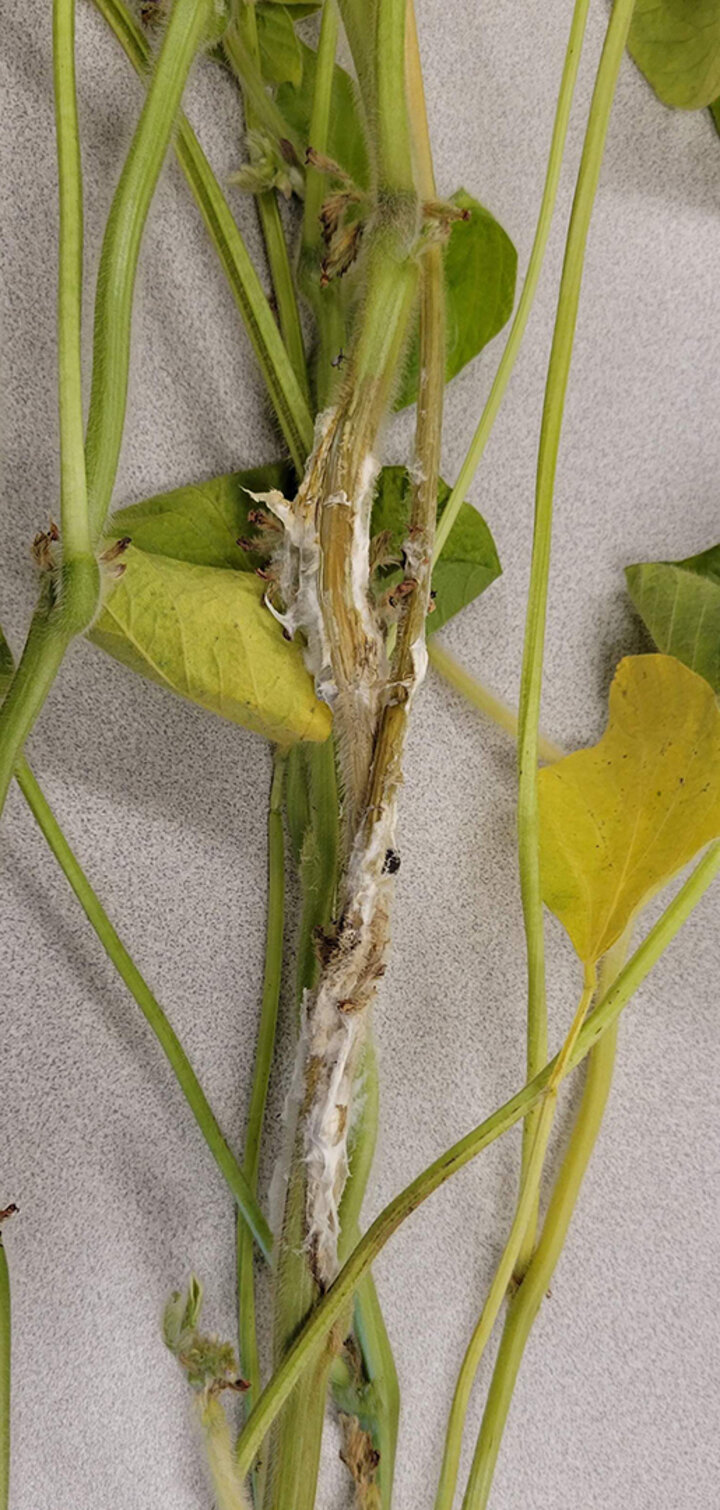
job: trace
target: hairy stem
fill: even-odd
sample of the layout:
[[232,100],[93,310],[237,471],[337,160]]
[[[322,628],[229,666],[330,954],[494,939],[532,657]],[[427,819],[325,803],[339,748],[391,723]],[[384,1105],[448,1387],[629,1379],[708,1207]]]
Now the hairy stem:
[[67,841],[29,766],[23,759],[17,764],[17,780],[24,797],[42,833],[110,959],[140,1008],[164,1053],[210,1150],[264,1256],[269,1259],[272,1248],[272,1235],[245,1174],[229,1149],[188,1058],[162,1009],[119,938]]
[[[339,29],[339,19],[336,0],[324,0],[318,45],[309,133],[309,145],[318,153],[326,153],[330,120],[334,71]],[[302,249],[317,251],[321,243],[320,213],[325,192],[325,175],[311,163],[307,165],[302,230]]]
[[441,555],[481,459],[508,385],[520,347],[535,297],[553,217],[569,122],[590,0],[575,0],[575,4],[554,121],[550,152],[537,225],[522,291],[498,369],[471,444],[438,527],[435,550],[435,561]]
[[[467,671],[432,635],[428,641],[428,654],[430,662],[451,686],[465,697],[473,706],[486,715],[513,739],[517,737],[518,719],[516,711],[497,697]],[[553,763],[563,758],[566,752],[540,732],[538,736],[538,758],[545,763]]]
[[[271,276],[281,333],[292,365],[305,399],[309,402],[309,393],[304,343],[294,281],[276,193],[272,189],[255,196]],[[237,40],[242,42],[254,66],[260,71],[257,25],[254,5],[245,3],[237,8]],[[248,131],[257,126],[258,118],[244,88],[242,77],[238,72],[237,76],[245,97],[245,114]],[[238,50],[237,44],[227,54],[232,67]]]
[[[514,1388],[527,1340],[551,1280],[566,1237],[585,1174],[600,1130],[611,1086],[616,1052],[618,1026],[616,1022],[601,1038],[588,1057],[586,1081],[581,1102],[564,1159],[556,1180],[539,1242],[521,1282],[510,1301],[466,1491],[466,1510],[485,1510],[489,1499],[494,1471]],[[611,983],[626,947],[624,939],[604,964],[601,971],[600,988],[604,995]]]
[[480,1317],[467,1348],[458,1378],[449,1416],[440,1481],[435,1502],[435,1510],[452,1510],[456,1487],[466,1415],[478,1368],[503,1303],[526,1231],[536,1209],[545,1157],[554,1119],[558,1088],[588,1011],[596,986],[595,967],[586,967],[583,993],[573,1022],[547,1086],[536,1121],[534,1142],[523,1175],[520,1194],[510,1232]]
[[[325,1345],[331,1330],[344,1311],[362,1278],[402,1222],[436,1190],[513,1125],[525,1117],[529,1109],[541,1102],[560,1062],[559,1054],[531,1081],[475,1129],[448,1149],[389,1203],[372,1224],[306,1322],[265,1389],[238,1442],[238,1465],[241,1472],[248,1473],[263,1439],[294,1386]],[[720,841],[711,846],[579,1032],[578,1039],[562,1071],[566,1075],[580,1062],[615,1022],[720,871]]]
[[[567,239],[546,386],[537,469],[535,519],[520,698],[518,741],[518,844],[521,894],[527,947],[528,994],[527,1067],[530,1078],[547,1057],[547,1027],[543,919],[539,855],[538,741],[552,530],[554,486],[567,386],[569,377],[587,241],[619,68],[623,55],[635,0],[615,0],[597,73],[587,125]],[[531,1256],[536,1228],[532,1223],[521,1251],[516,1278],[520,1279]],[[528,1165],[534,1138],[536,1117],[529,1117],[523,1135],[523,1167]]]
[[[222,190],[189,123],[181,114],[175,139],[176,155],[205,223],[244,323],[273,407],[296,471],[300,475],[313,438],[313,422],[303,391],[300,386],[264,291]],[[122,0],[94,0],[136,70],[143,77],[148,71],[152,56],[145,38]]]
[[[264,977],[259,1029],[245,1139],[244,1173],[252,1193],[256,1198],[263,1123],[274,1050],[282,970],[284,915],[284,839],[282,809],[286,757],[283,752],[275,751],[268,818],[268,893]],[[261,1382],[255,1316],[254,1257],[252,1235],[243,1214],[238,1212],[236,1240],[239,1317],[239,1345],[241,1370],[250,1387],[244,1397],[245,1410],[248,1414],[259,1397]]]

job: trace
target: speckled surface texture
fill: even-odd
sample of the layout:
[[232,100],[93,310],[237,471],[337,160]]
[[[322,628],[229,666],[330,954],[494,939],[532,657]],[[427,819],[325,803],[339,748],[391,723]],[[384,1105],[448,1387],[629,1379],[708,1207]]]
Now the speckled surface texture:
[[[7,1234],[14,1294],[14,1510],[196,1510],[211,1505],[183,1380],[158,1335],[164,1297],[194,1269],[207,1283],[209,1324],[228,1334],[234,1326],[233,1217],[227,1194],[150,1032],[112,972],[15,791],[9,802],[0,863],[1,994],[0,1201],[22,1207]],[[527,1352],[497,1473],[493,1510],[709,1510],[718,1503],[717,1068],[720,1049],[718,895],[709,895],[625,1017],[609,1115],[566,1250]],[[720,151],[709,117],[665,113],[627,61],[622,71],[589,252],[560,467],[543,724],[560,742],[597,738],[614,661],[645,643],[623,593],[622,566],[633,559],[687,555],[718,540]],[[241,1139],[259,998],[265,887],[264,815],[270,760],[263,744],[143,683],[83,643],[69,657],[30,743],[34,768],[108,909],[181,1034],[231,1141]],[[523,957],[513,845],[513,756],[507,742],[431,675],[414,715],[403,803],[394,953],[376,1014],[382,1085],[381,1144],[366,1216],[523,1080]],[[32,600],[27,541],[56,506],[55,338],[56,196],[52,119],[49,4],[2,1],[2,622],[18,647]],[[242,330],[184,183],[174,165],[165,174],[146,236],[135,324],[132,387],[117,502],[268,458],[278,451]],[[568,4],[419,0],[440,190],[463,184],[494,211],[515,239],[524,269],[534,227],[570,8]],[[398,1234],[375,1270],[403,1384],[398,1510],[431,1507],[450,1390],[510,1218],[520,1145],[513,1133],[460,1175]],[[517,695],[540,403],[565,218],[605,7],[594,0],[559,218],[531,329],[472,496],[492,523],[505,575],[444,637],[469,667],[510,700]],[[86,0],[81,0],[78,27],[89,272],[96,264],[103,222],[141,95],[124,59]],[[194,76],[187,106],[217,171],[224,177],[239,160],[239,127],[232,87],[206,64]],[[449,392],[443,472],[454,477],[497,360],[498,342]],[[560,928],[549,926],[552,1031],[557,1042],[579,982]],[[350,1504],[329,1430],[320,1510]],[[283,1077],[274,1080],[266,1178],[279,1143]],[[410,430],[404,421],[387,436],[387,457],[401,460]],[[251,206],[235,201],[253,253],[259,250]],[[282,1043],[288,1047],[290,995],[285,993]]]

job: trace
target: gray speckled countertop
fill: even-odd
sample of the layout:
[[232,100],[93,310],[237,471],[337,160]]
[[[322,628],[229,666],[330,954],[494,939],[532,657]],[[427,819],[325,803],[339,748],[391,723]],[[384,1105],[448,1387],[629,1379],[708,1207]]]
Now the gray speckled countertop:
[[[0,863],[1,987],[0,1205],[16,1199],[22,1211],[7,1232],[14,1296],[14,1510],[197,1510],[210,1504],[184,1383],[158,1335],[165,1296],[194,1269],[207,1281],[209,1324],[230,1333],[234,1324],[233,1218],[227,1194],[148,1029],[104,958],[16,793],[11,794]],[[496,1478],[493,1510],[711,1510],[718,1502],[718,1060],[718,894],[709,894],[622,1022],[618,1073],[600,1145],[552,1290],[528,1349]],[[590,246],[560,466],[543,725],[561,742],[597,738],[615,660],[645,644],[623,591],[622,566],[633,559],[684,556],[718,540],[720,147],[709,118],[666,113],[627,61],[622,71]],[[264,915],[264,814],[270,758],[260,741],[174,699],[80,644],[69,657],[31,741],[31,757],[72,843],[188,1048],[230,1139],[242,1136],[258,1004]],[[431,674],[414,716],[401,818],[403,862],[394,925],[394,952],[377,1011],[383,1122],[367,1217],[440,1151],[523,1081],[523,957],[513,844],[513,755],[508,743]],[[56,506],[55,336],[56,212],[48,4],[2,0],[2,562],[0,616],[17,647],[32,603],[27,541]],[[131,398],[117,501],[263,460],[278,452],[245,339],[184,182],[169,166],[145,238],[135,330]],[[534,228],[570,4],[420,0],[419,15],[441,192],[463,184],[494,211],[515,239],[524,269]],[[430,1507],[451,1386],[510,1218],[520,1141],[510,1134],[449,1185],[393,1239],[376,1272],[403,1384],[397,1485],[399,1510]],[[505,576],[445,634],[448,645],[505,698],[517,697],[540,405],[565,217],[605,6],[594,0],[557,226],[529,335],[472,496],[490,519]],[[99,17],[81,0],[78,30],[90,270],[141,91]],[[239,126],[232,88],[207,64],[194,75],[187,108],[221,177],[239,160]],[[449,398],[443,471],[454,476],[497,361],[498,344],[453,384]],[[552,1027],[558,1040],[578,979],[562,930],[549,924]],[[349,1504],[330,1430],[320,1510]],[[281,1075],[274,1083],[266,1178],[280,1140]],[[386,438],[389,459],[401,459],[410,429],[405,419]],[[259,249],[251,206],[236,201],[253,253]]]

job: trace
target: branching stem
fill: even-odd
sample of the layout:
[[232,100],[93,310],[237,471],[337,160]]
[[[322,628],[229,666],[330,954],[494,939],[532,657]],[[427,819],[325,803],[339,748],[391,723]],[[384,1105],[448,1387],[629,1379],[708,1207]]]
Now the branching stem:
[[[535,519],[520,698],[518,738],[518,845],[521,894],[527,947],[528,994],[527,1067],[530,1078],[547,1057],[547,1025],[543,917],[539,854],[540,835],[538,785],[539,727],[552,530],[554,486],[567,386],[570,370],[587,241],[619,68],[623,55],[635,0],[615,0],[608,27],[593,91],[568,233],[546,386],[537,469]],[[531,1257],[536,1225],[532,1223],[520,1253],[516,1278],[520,1279]],[[523,1168],[527,1166],[534,1141],[536,1114],[527,1119],[523,1137]]]
[[467,1409],[479,1366],[504,1300],[527,1228],[536,1207],[545,1157],[555,1114],[557,1092],[591,1003],[596,985],[595,967],[587,967],[583,991],[571,1028],[555,1064],[538,1110],[534,1142],[523,1175],[522,1185],[512,1226],[480,1317],[466,1350],[453,1397],[448,1423],[440,1481],[435,1502],[435,1510],[452,1510],[456,1487]]
[[[262,1441],[295,1384],[325,1345],[328,1334],[348,1304],[363,1275],[403,1221],[443,1184],[538,1104],[543,1098],[559,1062],[558,1055],[537,1076],[468,1135],[448,1149],[391,1201],[375,1220],[303,1327],[266,1387],[238,1442],[238,1467],[247,1475]],[[569,1073],[611,1028],[720,871],[720,842],[715,842],[708,850],[583,1026],[563,1071]]]

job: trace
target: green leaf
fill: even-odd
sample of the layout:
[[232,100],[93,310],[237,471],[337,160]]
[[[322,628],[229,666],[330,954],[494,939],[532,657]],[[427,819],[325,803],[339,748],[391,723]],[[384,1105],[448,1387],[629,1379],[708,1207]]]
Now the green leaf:
[[720,834],[720,711],[709,684],[671,656],[649,655],[624,659],[619,665],[610,693],[608,728],[597,745],[569,756],[539,772],[542,888],[545,902],[563,923],[582,962],[595,962],[617,941],[646,902],[707,844]]
[[130,545],[121,557],[126,568],[109,595],[88,637],[119,661],[191,701],[284,745],[302,739],[322,741],[328,737],[332,721],[328,707],[317,699],[298,644],[287,642],[263,601],[265,587],[255,574],[152,555]]
[[720,96],[710,104],[710,112],[717,132],[720,134]]
[[194,564],[254,571],[260,563],[260,555],[243,551],[236,541],[254,533],[247,514],[255,506],[248,492],[264,492],[276,488],[287,495],[293,491],[292,471],[286,464],[276,464],[223,475],[200,484],[187,486],[159,495],[114,513],[111,518],[108,532],[115,538],[129,536],[137,549]]
[[701,675],[720,693],[720,544],[699,555],[677,562],[641,563],[626,568],[626,580],[631,598],[659,650],[670,654]]
[[295,31],[293,20],[283,4],[260,3],[255,6],[260,61],[263,78],[268,82],[279,85],[288,84],[298,87],[302,81],[303,63],[300,43]]
[[[435,593],[435,608],[427,622],[428,633],[438,630],[453,616],[482,593],[502,571],[491,532],[481,515],[468,503],[463,503],[442,555],[433,572],[433,589]],[[406,469],[397,467],[384,467],[380,474],[372,515],[371,530],[373,534],[389,532],[393,553],[399,553],[407,533],[410,497],[410,480]],[[438,517],[440,519],[452,491],[440,478],[438,489]]]
[[628,42],[631,55],[660,99],[668,106],[692,110],[710,105],[720,93],[720,0],[637,0]]
[[[507,233],[483,206],[461,189],[452,196],[452,203],[470,211],[470,220],[453,222],[444,257],[446,308],[446,382],[450,380],[496,336],[508,320],[513,308],[517,269],[517,252]],[[417,332],[411,343],[396,405],[399,409],[417,400],[419,365],[419,347]]]
[[[334,70],[329,130],[326,152],[331,159],[338,163],[359,187],[367,188],[369,184],[369,159],[358,94],[353,78],[337,65]],[[309,135],[317,59],[315,50],[300,42],[303,66],[300,86],[282,85],[275,96],[278,106],[284,117],[306,146],[312,145]]]

